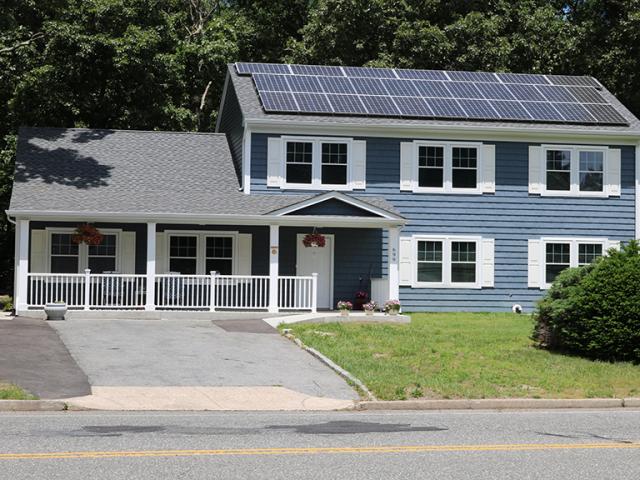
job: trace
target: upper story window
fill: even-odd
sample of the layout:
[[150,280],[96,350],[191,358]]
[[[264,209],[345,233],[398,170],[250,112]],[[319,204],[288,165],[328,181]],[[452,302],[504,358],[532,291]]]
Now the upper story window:
[[[548,196],[601,196],[620,195],[620,150],[594,146],[549,146],[533,147],[533,154],[530,148],[529,187],[529,193],[538,193]],[[536,166],[535,149],[539,148],[542,155],[540,167]],[[539,174],[539,183],[535,180]]]
[[340,190],[364,189],[366,185],[366,142],[362,140],[354,140],[350,138],[330,137],[312,137],[285,136],[281,137],[269,137],[267,149],[267,186],[291,189]]
[[416,141],[414,142],[401,142],[400,177],[400,189],[421,193],[453,193],[474,194],[491,193],[495,192],[495,146],[476,143],[463,143],[455,142],[447,143]]

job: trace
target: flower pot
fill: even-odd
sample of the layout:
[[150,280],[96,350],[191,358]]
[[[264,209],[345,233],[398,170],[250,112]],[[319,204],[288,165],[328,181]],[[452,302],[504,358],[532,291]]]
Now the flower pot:
[[341,316],[346,317],[350,316],[349,315],[349,310],[340,310],[340,312]]
[[47,320],[64,320],[64,317],[67,311],[67,307],[66,303],[49,303],[45,305],[44,310],[47,316]]
[[372,316],[374,314],[374,310],[365,310],[365,314],[369,316]]
[[399,314],[399,309],[389,309],[388,314],[394,316]]

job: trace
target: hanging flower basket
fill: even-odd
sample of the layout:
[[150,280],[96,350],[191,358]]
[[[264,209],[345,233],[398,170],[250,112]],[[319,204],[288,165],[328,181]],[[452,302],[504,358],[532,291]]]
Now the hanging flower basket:
[[102,242],[104,237],[102,233],[94,226],[89,224],[82,224],[77,227],[73,236],[72,241],[77,244],[84,243],[88,245],[100,245]]
[[303,245],[306,247],[325,247],[326,241],[325,236],[319,233],[313,233],[305,235],[303,239]]

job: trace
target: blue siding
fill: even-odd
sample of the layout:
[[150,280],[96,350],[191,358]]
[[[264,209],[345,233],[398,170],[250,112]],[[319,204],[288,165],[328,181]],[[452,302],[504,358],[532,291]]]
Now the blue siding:
[[[542,293],[539,289],[528,289],[527,284],[527,239],[546,236],[606,237],[613,240],[627,240],[635,236],[634,147],[621,145],[622,155],[622,195],[618,198],[566,198],[533,196],[528,194],[528,144],[516,142],[496,142],[496,193],[480,195],[440,194],[417,194],[399,191],[400,169],[400,142],[414,139],[364,138],[367,142],[367,191],[358,195],[382,195],[395,206],[408,221],[401,234],[409,236],[416,233],[440,234],[482,235],[496,240],[495,265],[495,288],[475,289],[416,289],[401,287],[400,299],[407,308],[414,311],[461,310],[485,311],[506,310],[515,302],[529,309]],[[252,135],[252,191],[277,193],[281,190],[266,188],[266,153],[267,135]],[[386,255],[382,253],[380,260],[383,270]],[[381,241],[386,252],[386,239],[383,234]]]
[[228,88],[224,102],[222,112],[222,116],[220,120],[219,132],[226,134],[238,179],[242,179],[242,146],[244,131],[242,124],[242,114],[234,88]]

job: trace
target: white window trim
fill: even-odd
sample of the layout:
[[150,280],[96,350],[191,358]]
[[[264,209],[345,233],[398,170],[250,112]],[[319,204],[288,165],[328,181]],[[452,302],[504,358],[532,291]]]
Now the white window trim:
[[[483,154],[482,142],[434,142],[414,140],[413,167],[412,175],[414,179],[413,186],[414,184],[413,192],[418,193],[446,193],[469,194],[482,194]],[[443,187],[423,187],[419,186],[419,147],[440,147],[444,148],[444,154]],[[453,188],[452,183],[453,170],[452,153],[453,147],[462,147],[475,148],[477,152],[476,181],[476,188]]]
[[[542,144],[542,160],[541,185],[542,187],[541,196],[566,197],[592,197],[601,198],[610,197],[607,188],[608,182],[607,175],[608,167],[607,169],[609,148],[601,146],[577,145],[560,145]],[[547,190],[547,150],[565,150],[571,152],[570,179],[571,186],[569,191]],[[603,189],[601,192],[581,191],[579,187],[579,152],[603,152]]]
[[[45,246],[47,258],[46,265],[46,273],[51,273],[52,253],[51,254],[52,238],[52,234],[75,234],[75,228],[59,227],[45,227],[46,235],[46,244]],[[100,233],[107,235],[116,235],[116,244],[115,271],[121,271],[121,237],[122,229],[106,229],[100,228]],[[78,245],[78,273],[84,273],[84,270],[88,268],[88,245],[82,243]]]
[[[281,154],[282,162],[281,168],[282,176],[282,189],[315,190],[350,191],[354,189],[352,172],[353,164],[352,156],[353,152],[353,138],[331,137],[288,136],[287,136],[282,136],[282,150]],[[323,184],[321,180],[322,154],[321,148],[324,143],[347,143],[347,181],[346,185],[334,184]],[[312,143],[312,183],[308,184],[292,183],[287,182],[286,168],[287,164],[287,143]]]
[[[480,289],[482,284],[481,278],[482,248],[482,237],[478,236],[437,236],[415,235],[412,238],[412,288],[445,288]],[[476,243],[476,281],[472,283],[451,282],[451,243],[456,241],[465,242],[472,242]],[[431,241],[443,243],[443,254],[442,261],[443,269],[442,282],[419,282],[417,278],[418,264],[418,257],[417,250],[419,241]]]
[[238,270],[238,250],[239,246],[238,237],[239,232],[235,231],[203,231],[197,230],[193,231],[177,230],[164,230],[164,234],[166,238],[165,242],[165,255],[167,267],[169,271],[171,258],[170,253],[170,238],[179,236],[186,237],[197,237],[196,252],[196,275],[207,275],[211,273],[205,271],[206,263],[206,238],[213,237],[232,237],[232,275],[235,275]]
[[572,237],[541,237],[542,251],[540,252],[541,266],[541,277],[540,281],[541,289],[548,289],[551,287],[551,283],[546,283],[546,270],[547,266],[546,255],[546,248],[548,243],[566,243],[570,244],[570,263],[569,268],[574,268],[579,266],[578,262],[579,254],[579,244],[589,244],[602,245],[602,251],[605,256],[609,247],[609,240],[605,238],[584,237],[580,238]]

